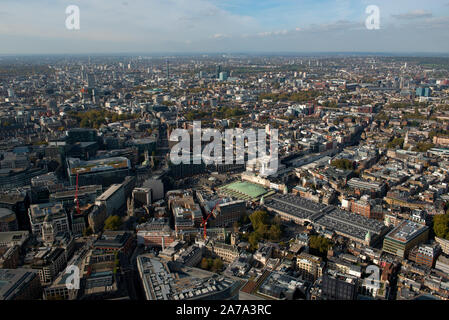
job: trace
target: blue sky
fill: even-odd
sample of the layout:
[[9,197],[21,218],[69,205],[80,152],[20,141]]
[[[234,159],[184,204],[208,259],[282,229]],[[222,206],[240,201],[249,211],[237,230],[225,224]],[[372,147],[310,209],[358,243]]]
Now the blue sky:
[[[449,53],[449,0],[257,0],[19,0],[1,0],[0,5],[0,54],[65,53],[171,52],[336,52],[410,52]],[[68,5],[78,5],[80,9],[80,30],[67,30],[65,26],[65,10]],[[380,12],[380,30],[367,30],[365,26],[365,8],[369,5],[378,5]]]

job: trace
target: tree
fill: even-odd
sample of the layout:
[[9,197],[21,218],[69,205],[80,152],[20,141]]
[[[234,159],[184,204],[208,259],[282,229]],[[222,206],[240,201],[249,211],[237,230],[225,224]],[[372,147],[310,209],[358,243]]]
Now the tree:
[[202,258],[201,263],[201,268],[207,270],[208,270],[209,266],[208,259],[206,258]]
[[249,235],[248,242],[250,243],[251,249],[252,250],[253,250],[257,249],[259,240],[259,237],[257,233],[255,232],[254,232]]
[[414,151],[423,152],[427,152],[427,151],[435,146],[433,143],[419,142],[414,149]]
[[275,224],[274,224],[270,227],[269,234],[269,238],[270,240],[274,240],[276,241],[280,239],[281,235],[281,230],[279,225]]
[[393,140],[387,143],[387,148],[390,149],[402,148],[404,143],[404,138],[394,138]]
[[267,223],[268,221],[268,215],[266,211],[262,211],[260,210],[253,212],[250,216],[250,220],[255,231],[259,229],[259,227]]
[[267,238],[269,230],[269,226],[266,224],[260,224],[259,226],[254,232],[258,237],[259,239],[263,238]]
[[318,253],[323,256],[325,256],[330,246],[330,243],[328,239],[321,236],[316,236],[316,235],[310,237],[309,247],[318,254]]
[[88,119],[86,118],[85,118],[81,120],[80,125],[81,128],[89,128],[91,125]]
[[346,159],[336,159],[331,162],[331,165],[339,169],[346,170],[353,170],[353,164],[350,160]]
[[438,215],[434,216],[434,224],[433,228],[435,233],[437,237],[449,240],[449,213],[445,213],[447,214]]
[[212,271],[217,272],[221,271],[223,267],[223,263],[221,259],[219,258],[217,258],[213,260]]
[[105,220],[104,230],[111,230],[115,231],[119,229],[122,223],[121,217],[117,216],[118,215],[114,215],[109,217]]
[[277,217],[271,219],[266,211],[259,210],[252,213],[249,217],[254,231],[249,235],[248,240],[253,250],[257,248],[258,242],[262,239],[276,241],[280,240],[281,236],[282,236],[281,223],[280,219]]

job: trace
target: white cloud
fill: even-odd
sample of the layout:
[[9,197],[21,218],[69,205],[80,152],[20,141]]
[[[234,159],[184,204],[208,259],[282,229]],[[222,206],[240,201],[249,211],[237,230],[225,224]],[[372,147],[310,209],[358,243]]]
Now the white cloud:
[[402,20],[408,20],[425,18],[429,18],[433,16],[432,13],[424,10],[415,10],[407,13],[402,14],[392,15],[394,18]]
[[217,33],[219,34],[215,34],[210,38],[217,39],[223,39],[230,38],[230,36],[225,34],[223,34]]
[[[232,2],[232,12],[222,5],[223,0],[72,0],[23,0],[19,1],[1,0],[0,21],[0,52],[17,50],[25,52],[53,53],[68,52],[78,53],[87,52],[128,52],[175,51],[192,50],[210,52],[222,51],[224,47],[228,51],[267,50],[330,51],[374,48],[378,51],[388,51],[392,48],[401,48],[405,51],[423,48],[430,50],[443,50],[449,46],[447,28],[449,24],[448,9],[441,2],[438,8],[434,2],[426,4],[426,10],[419,9],[423,0],[377,0],[381,13],[381,29],[388,32],[368,31],[364,26],[365,12],[361,8],[359,16],[352,0],[343,0],[323,6],[323,11],[317,11],[316,6],[290,11],[283,9],[281,5],[254,16],[236,13],[237,0]],[[70,31],[65,28],[65,7],[73,2],[80,7],[81,19],[81,31]],[[426,30],[426,36],[422,36],[426,45],[414,40],[411,30]],[[362,4],[372,4],[372,0],[363,0]]]

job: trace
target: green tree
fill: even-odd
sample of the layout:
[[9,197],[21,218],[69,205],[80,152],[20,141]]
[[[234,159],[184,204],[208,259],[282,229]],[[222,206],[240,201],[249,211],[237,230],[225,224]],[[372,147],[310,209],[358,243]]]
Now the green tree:
[[347,159],[336,159],[331,162],[331,165],[339,169],[346,170],[352,170],[354,169],[352,161],[351,161]]
[[269,232],[269,238],[270,240],[274,240],[276,241],[280,239],[281,235],[281,230],[279,225],[275,224],[274,224],[270,227]]
[[404,138],[394,138],[393,140],[387,143],[387,148],[391,149],[402,148],[404,143]]
[[266,211],[259,210],[254,212],[250,215],[250,220],[252,224],[254,230],[256,231],[263,225],[267,224],[268,220],[268,215]]
[[200,265],[202,269],[208,270],[209,268],[209,263],[207,258],[202,258],[201,263]]
[[212,271],[217,272],[221,271],[223,267],[223,263],[221,259],[219,258],[217,258],[213,260]]
[[434,224],[433,228],[435,233],[437,237],[449,240],[449,212],[445,214],[439,215],[435,215],[434,218]]
[[435,146],[433,143],[419,142],[414,149],[414,151],[423,152],[427,152],[427,151]]
[[257,233],[255,232],[254,232],[249,235],[248,242],[250,243],[251,249],[252,250],[253,250],[257,249],[258,245],[258,243],[260,239]]
[[87,118],[83,118],[80,123],[80,127],[83,128],[90,128],[91,126],[90,122]]
[[315,235],[310,237],[309,247],[317,254],[319,254],[322,256],[326,256],[328,250],[330,246],[330,243],[328,239],[321,236],[317,236]]
[[119,229],[122,223],[122,218],[116,215],[114,215],[109,217],[105,220],[104,229],[107,230],[111,230],[115,231]]

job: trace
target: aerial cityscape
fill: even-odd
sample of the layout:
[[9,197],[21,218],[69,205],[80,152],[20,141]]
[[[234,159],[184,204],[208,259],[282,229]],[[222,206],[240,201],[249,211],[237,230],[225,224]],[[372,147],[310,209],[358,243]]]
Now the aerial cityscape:
[[282,300],[449,300],[449,54],[417,54],[353,52],[293,53],[210,52],[53,54],[29,52],[13,54],[6,52],[0,58],[0,300],[250,300],[262,302]]

